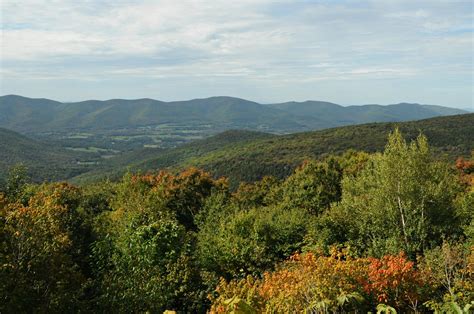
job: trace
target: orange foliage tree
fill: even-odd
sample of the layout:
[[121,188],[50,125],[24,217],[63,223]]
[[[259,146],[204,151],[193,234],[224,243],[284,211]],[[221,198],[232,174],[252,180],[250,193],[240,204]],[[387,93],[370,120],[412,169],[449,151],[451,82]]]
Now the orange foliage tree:
[[[381,303],[387,304],[396,308],[415,311],[422,302],[427,300],[428,296],[423,294],[424,282],[420,272],[414,267],[414,263],[409,261],[403,253],[395,256],[389,255],[379,258],[352,258],[342,251],[332,250],[332,254],[328,256],[311,253],[293,255],[289,260],[283,263],[273,272],[266,272],[261,280],[250,277],[240,280],[234,280],[227,283],[222,279],[216,290],[219,296],[210,296],[212,303],[211,313],[227,312],[230,306],[237,307],[244,303],[258,312],[308,312],[320,313],[331,311],[348,311],[358,309],[371,310]],[[235,302],[237,297],[240,302]]]
[[409,308],[416,309],[422,296],[422,290],[425,284],[420,272],[414,267],[414,263],[406,258],[405,254],[401,253],[398,255],[386,255],[379,259],[375,258],[367,258],[370,262],[367,268],[367,273],[368,281],[365,287],[366,291],[375,297],[378,302],[391,305],[397,308]]

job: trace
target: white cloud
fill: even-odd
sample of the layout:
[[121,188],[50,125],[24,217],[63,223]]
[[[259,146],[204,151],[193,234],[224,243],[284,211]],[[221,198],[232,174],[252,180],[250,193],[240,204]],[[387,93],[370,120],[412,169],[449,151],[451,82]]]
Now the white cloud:
[[[416,78],[421,85],[434,77],[466,75],[467,71],[472,70],[472,9],[466,3],[445,1],[349,1],[345,2],[267,1],[93,1],[79,0],[73,1],[3,0],[1,19],[2,28],[1,43],[2,78],[7,88],[10,80],[32,79],[57,80],[64,79],[89,80],[106,79],[112,85],[118,80],[141,79],[151,86],[156,79],[175,78],[192,87],[188,91],[190,95],[201,87],[202,77],[230,79],[241,89],[244,97],[249,84],[265,82],[266,93],[272,93],[272,87],[291,82],[312,82],[350,80],[372,80]],[[300,90],[290,84],[287,90]],[[304,93],[309,94],[313,91],[308,86]]]
[[418,9],[420,10],[412,11],[397,12],[386,14],[385,15],[385,16],[390,18],[405,19],[410,19],[427,18],[430,16],[429,12],[425,11],[426,10]]

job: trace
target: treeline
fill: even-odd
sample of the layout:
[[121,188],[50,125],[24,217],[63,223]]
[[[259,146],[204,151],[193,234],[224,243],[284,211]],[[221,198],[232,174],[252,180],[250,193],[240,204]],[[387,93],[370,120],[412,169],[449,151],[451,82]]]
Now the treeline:
[[387,312],[470,311],[474,296],[474,160],[459,159],[454,165],[434,160],[424,136],[407,143],[399,132],[390,134],[384,153],[370,154],[352,151],[320,161],[306,161],[290,176],[282,181],[268,176],[255,183],[242,183],[237,190],[231,190],[226,178],[215,179],[208,173],[192,168],[177,174],[166,172],[143,174],[128,174],[119,182],[107,182],[81,187],[60,183],[36,185],[28,184],[22,168],[13,169],[0,197],[0,313],[36,312],[161,312],[165,310],[223,313],[298,312],[319,313],[361,310]]

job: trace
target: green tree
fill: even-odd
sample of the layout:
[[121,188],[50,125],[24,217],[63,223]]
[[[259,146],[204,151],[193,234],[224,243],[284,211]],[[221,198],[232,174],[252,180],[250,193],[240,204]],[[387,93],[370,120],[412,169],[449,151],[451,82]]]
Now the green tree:
[[459,229],[454,202],[459,189],[458,181],[448,165],[433,161],[426,138],[421,135],[410,144],[406,143],[399,131],[395,130],[390,136],[384,152],[373,156],[364,169],[356,176],[346,176],[342,183],[342,201],[331,209],[330,225],[352,245],[363,252],[380,256],[384,254],[405,251],[412,258],[426,249],[440,244],[442,236],[455,236]]
[[[186,232],[185,228],[175,220],[163,218],[146,224],[141,221],[131,221],[129,227],[121,231],[121,235],[113,241],[112,246],[96,246],[96,253],[111,255],[102,271],[103,275],[102,283],[103,299],[106,303],[105,310],[118,310],[126,312],[145,311],[161,312],[167,309],[191,309],[194,300],[199,299],[199,279],[191,257],[192,239]],[[103,249],[113,250],[106,252],[99,252]]]
[[241,208],[249,208],[259,206],[265,206],[269,205],[273,203],[274,194],[278,188],[280,183],[275,177],[265,176],[262,180],[252,183],[248,183],[242,182],[239,186],[237,190],[233,195],[233,201]]
[[27,172],[27,168],[23,164],[19,164],[14,166],[9,170],[6,183],[5,189],[5,193],[7,197],[10,201],[15,201],[19,199],[29,181],[29,178]]
[[474,247],[466,247],[464,243],[450,243],[446,241],[440,246],[426,251],[423,257],[419,259],[419,266],[427,276],[431,283],[431,287],[433,291],[439,291],[440,293],[434,296],[439,300],[433,300],[432,305],[439,304],[448,301],[455,301],[463,306],[470,303],[474,295],[474,273],[472,268],[474,265]]
[[260,274],[267,269],[271,269],[275,263],[288,257],[303,246],[304,237],[310,220],[305,209],[298,208],[288,209],[281,206],[257,207],[246,210],[241,210],[234,204],[221,204],[217,201],[212,204],[215,208],[206,212],[211,213],[200,227],[198,234],[198,244],[197,253],[202,266],[206,270],[211,271],[227,278],[244,276],[248,274]]
[[341,195],[341,188],[342,170],[338,162],[335,158],[331,158],[323,162],[307,161],[301,166],[281,185],[280,189],[274,192],[276,196],[274,201],[280,203],[287,208],[302,208],[313,214],[319,214],[328,209],[331,203],[339,200]]
[[85,246],[81,241],[82,235],[81,218],[76,210],[80,196],[79,192],[75,187],[65,184],[43,185],[37,193],[31,197],[26,207],[18,202],[7,204],[1,212],[1,242],[0,287],[2,298],[0,312],[27,312],[34,309],[40,312],[53,312],[76,311],[80,308],[83,285],[87,279],[81,267],[82,252]]
[[143,175],[128,175],[117,185],[114,198],[110,203],[112,211],[103,212],[97,221],[97,232],[99,239],[94,246],[94,257],[102,295],[98,298],[99,304],[105,304],[104,310],[108,311],[118,309],[125,312],[138,311],[162,311],[168,309],[178,309],[192,311],[202,310],[206,303],[204,294],[201,287],[201,279],[192,254],[195,246],[196,218],[201,210],[206,199],[215,191],[226,191],[225,180],[215,180],[208,174],[196,169],[190,169],[175,176],[166,172]]

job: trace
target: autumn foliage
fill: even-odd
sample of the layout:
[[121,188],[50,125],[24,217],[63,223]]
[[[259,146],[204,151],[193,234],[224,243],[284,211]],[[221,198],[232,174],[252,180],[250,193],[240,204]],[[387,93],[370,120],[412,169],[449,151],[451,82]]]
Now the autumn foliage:
[[424,292],[425,283],[422,272],[416,269],[413,262],[407,260],[403,253],[394,256],[388,255],[381,258],[355,258],[345,255],[343,251],[333,250],[332,256],[310,253],[293,255],[290,259],[279,266],[277,270],[265,273],[262,279],[248,277],[244,279],[227,282],[222,279],[217,289],[219,296],[215,298],[211,297],[213,304],[211,311],[216,313],[229,311],[229,298],[237,296],[254,308],[258,312],[300,312],[309,311],[317,312],[351,310],[365,308],[370,309],[381,303],[398,308],[410,308],[414,310],[429,298]]
[[256,182],[244,182],[234,191],[225,178],[216,178],[210,173],[194,168],[180,172],[160,171],[144,174],[127,174],[120,181],[78,186],[66,183],[30,184],[23,176],[24,168],[15,169],[0,194],[0,313],[116,313],[161,313],[168,310],[190,313],[258,313],[425,312],[429,311],[467,313],[474,308],[474,194],[472,183],[473,159],[458,159],[456,166],[433,159],[426,137],[420,136],[410,144],[397,130],[390,136],[385,152],[371,154],[355,152],[305,162],[290,176],[282,180],[266,177]]
[[[463,182],[467,185],[472,186],[474,186],[474,158],[470,160],[467,160],[462,157],[461,157],[457,159],[456,164],[456,168],[458,169],[461,180]],[[473,157],[474,155],[474,150],[473,152]]]

